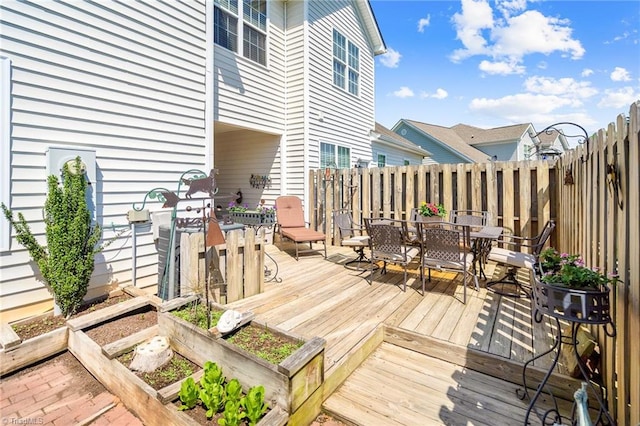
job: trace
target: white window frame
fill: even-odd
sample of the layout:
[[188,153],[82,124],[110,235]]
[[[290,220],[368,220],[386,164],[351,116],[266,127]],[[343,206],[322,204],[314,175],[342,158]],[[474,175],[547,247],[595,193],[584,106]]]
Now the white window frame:
[[[351,168],[351,148],[347,146],[324,141],[320,143],[320,169],[329,168],[336,168],[338,169]],[[323,161],[325,149],[330,149],[332,152],[332,156],[331,161]],[[341,156],[341,150],[347,150],[346,161],[340,158],[346,158]]]
[[332,32],[332,77],[333,85],[342,89],[355,96],[359,96],[360,79],[359,78],[360,51],[359,47],[338,30],[334,28]]
[[[214,10],[217,8],[220,12],[229,16],[236,20],[235,37],[235,51],[224,45],[213,42],[223,48],[231,51],[253,62],[263,66],[267,66],[268,60],[268,16],[269,2],[264,0],[265,10],[264,15],[253,13],[251,8],[245,4],[245,0],[214,0]],[[264,37],[264,46],[260,48],[259,43],[252,43],[248,41],[251,45],[256,47],[257,57],[253,57],[254,49],[245,49],[245,37],[252,33]],[[214,19],[214,33],[216,23]],[[231,43],[233,48],[234,43]]]
[[[10,130],[11,124],[11,62],[9,58],[0,55],[0,199],[6,206],[10,208],[10,200],[11,172],[10,168],[11,148]],[[10,250],[11,236],[10,223],[6,220],[0,219],[0,252]]]

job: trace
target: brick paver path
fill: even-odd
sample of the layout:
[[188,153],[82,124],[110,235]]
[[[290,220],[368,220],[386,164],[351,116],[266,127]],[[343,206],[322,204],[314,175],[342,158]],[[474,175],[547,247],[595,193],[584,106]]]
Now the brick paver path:
[[24,375],[10,376],[0,382],[0,425],[53,425],[57,426],[78,425],[93,425],[142,426],[140,420],[127,410],[118,398],[107,391],[94,395],[90,392],[84,391],[70,370],[63,363],[48,363]]

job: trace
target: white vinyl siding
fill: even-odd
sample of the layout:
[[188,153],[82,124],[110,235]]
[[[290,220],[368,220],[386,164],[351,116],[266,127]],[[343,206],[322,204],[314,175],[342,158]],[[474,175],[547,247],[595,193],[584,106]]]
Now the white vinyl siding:
[[[176,189],[179,177],[186,170],[206,167],[208,154],[205,133],[205,83],[206,47],[205,2],[140,2],[3,2],[0,32],[0,55],[11,59],[13,72],[11,102],[11,209],[24,214],[39,240],[44,241],[42,207],[46,198],[46,150],[52,146],[96,151],[97,180],[91,187],[95,193],[97,221],[103,226],[105,240],[113,237],[118,230],[125,229],[126,233],[98,256],[88,296],[104,293],[104,286],[130,282],[132,261],[131,235],[126,215],[134,203],[141,203],[147,191],[157,187]],[[10,255],[3,256],[0,277],[0,292],[3,312],[19,305],[44,306],[50,299],[48,292],[37,279],[27,251],[12,238]],[[157,254],[150,230],[141,230],[137,235],[137,286],[150,287],[157,284]],[[156,199],[145,206],[153,210],[161,207]]]
[[285,101],[284,83],[285,79],[284,20],[284,6],[281,1],[267,2],[268,15],[267,26],[269,43],[268,66],[263,66],[254,61],[216,45],[214,55],[214,121],[249,129],[281,135],[284,131],[284,106],[291,107]]
[[[8,58],[0,56],[0,202],[4,203],[6,206],[10,206],[10,191],[11,185],[10,180],[11,174],[10,164],[11,154],[10,128],[11,83],[11,62]],[[8,221],[0,218],[0,252],[9,250],[11,230]]]
[[[371,143],[369,135],[374,126],[374,55],[358,13],[354,8],[354,3],[346,0],[309,2],[309,67],[308,81],[309,87],[309,110],[307,116],[309,120],[309,168],[316,168],[321,163],[318,154],[320,141],[338,141],[340,146],[349,147],[351,159],[362,158],[371,158]],[[345,82],[341,89],[334,83],[334,30],[345,38],[344,49]],[[350,65],[358,67],[358,96],[349,93],[348,86]],[[336,46],[336,52],[342,52]],[[349,48],[349,42],[354,46]]]

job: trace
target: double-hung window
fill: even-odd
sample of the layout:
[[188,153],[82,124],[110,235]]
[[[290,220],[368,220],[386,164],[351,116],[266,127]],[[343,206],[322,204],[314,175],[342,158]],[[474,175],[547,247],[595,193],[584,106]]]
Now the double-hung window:
[[356,96],[359,94],[359,48],[338,31],[334,29],[333,32],[333,84],[343,89]]
[[255,62],[266,65],[267,0],[215,0],[214,17],[214,43],[239,54]]
[[320,147],[320,168],[339,168],[339,169],[351,167],[350,154],[350,148],[329,143],[321,142]]

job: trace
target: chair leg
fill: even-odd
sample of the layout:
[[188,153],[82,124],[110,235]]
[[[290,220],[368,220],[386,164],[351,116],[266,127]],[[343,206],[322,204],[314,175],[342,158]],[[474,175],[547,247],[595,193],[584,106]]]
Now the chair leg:
[[[500,280],[491,281],[486,283],[486,288],[500,295],[519,298],[524,296],[529,297],[531,296],[517,279],[517,272],[518,268],[514,267],[508,267],[506,274]],[[514,291],[505,290],[505,287],[515,287]],[[500,286],[500,290],[493,288],[495,286]]]

